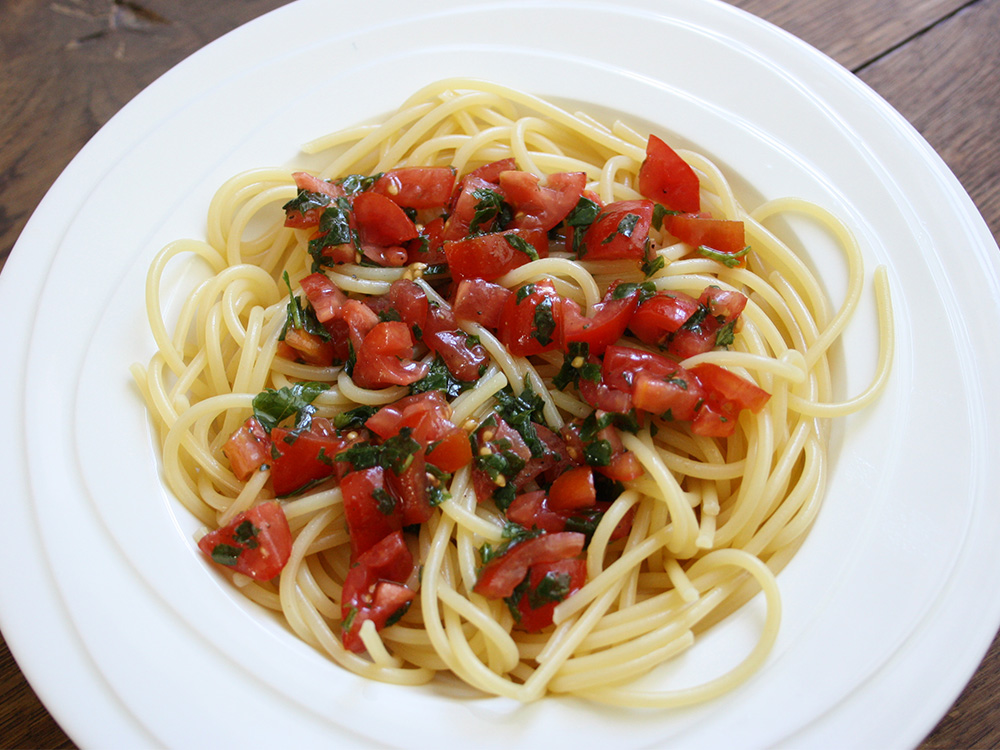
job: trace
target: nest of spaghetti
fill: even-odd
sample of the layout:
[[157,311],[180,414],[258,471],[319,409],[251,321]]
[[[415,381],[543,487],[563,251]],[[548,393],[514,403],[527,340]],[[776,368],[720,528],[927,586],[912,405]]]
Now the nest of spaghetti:
[[[218,191],[209,209],[207,239],[178,241],[164,248],[150,268],[146,294],[156,353],[133,373],[160,434],[164,482],[204,527],[195,540],[210,569],[230,578],[246,597],[282,616],[291,631],[353,673],[394,684],[421,684],[448,673],[480,691],[528,702],[549,694],[573,694],[600,702],[661,707],[705,701],[737,686],[762,665],[778,634],[780,600],[776,575],[796,551],[815,518],[824,495],[830,418],[855,412],[875,398],[888,372],[891,330],[884,273],[876,272],[883,346],[871,387],[852,400],[834,403],[829,356],[857,305],[863,283],[862,253],[846,226],[819,206],[788,198],[745,210],[720,170],[706,157],[620,123],[605,124],[530,95],[488,83],[452,80],[428,86],[383,120],[320,137],[302,150],[316,169],[259,169],[235,176]],[[641,678],[692,646],[697,635],[761,593],[767,608],[756,646],[728,671],[697,686],[665,686]],[[849,277],[847,296],[835,310],[807,263],[765,225],[790,211],[819,223],[840,243]],[[164,273],[175,257],[193,255],[211,270],[190,293],[169,330],[159,301]]]

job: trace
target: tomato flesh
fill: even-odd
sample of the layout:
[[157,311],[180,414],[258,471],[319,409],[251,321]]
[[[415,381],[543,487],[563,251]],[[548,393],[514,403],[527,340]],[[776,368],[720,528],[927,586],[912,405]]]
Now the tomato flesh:
[[511,595],[516,587],[524,578],[531,566],[541,563],[549,563],[576,557],[582,552],[585,542],[585,535],[580,532],[565,532],[548,533],[519,543],[511,547],[501,556],[493,559],[482,568],[474,588],[476,592],[488,598],[503,598]]
[[654,203],[648,200],[628,200],[608,204],[586,232],[584,239],[585,252],[580,255],[588,260],[615,259],[631,259],[642,260],[645,256],[645,245],[651,225]]
[[224,527],[207,533],[198,542],[199,549],[217,563],[256,580],[270,580],[280,573],[290,557],[292,545],[291,533],[282,506],[277,501],[267,501],[238,514]]
[[415,592],[404,585],[413,572],[415,563],[400,531],[396,531],[386,536],[360,556],[348,571],[342,591],[342,619],[347,625],[343,631],[342,640],[346,649],[359,654],[365,650],[359,634],[361,626],[365,621],[372,620],[379,632],[393,616],[410,603],[415,596]]
[[562,299],[551,282],[545,280],[521,287],[507,298],[503,310],[498,334],[501,341],[514,356],[529,356],[557,348],[560,342],[563,311]]
[[646,198],[662,204],[670,210],[697,213],[700,209],[700,187],[697,175],[691,167],[668,145],[661,139],[654,135],[650,135],[647,143],[646,157],[640,168],[638,179],[639,192]]

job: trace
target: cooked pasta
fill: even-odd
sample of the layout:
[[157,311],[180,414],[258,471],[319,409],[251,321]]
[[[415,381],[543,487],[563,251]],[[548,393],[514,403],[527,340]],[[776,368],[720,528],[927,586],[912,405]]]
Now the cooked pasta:
[[[838,403],[828,358],[861,300],[866,279],[861,250],[847,227],[822,207],[791,197],[744,210],[720,169],[699,153],[672,149],[618,121],[609,125],[499,85],[463,79],[442,81],[421,90],[384,120],[318,138],[303,149],[323,170],[261,169],[238,175],[221,187],[209,207],[206,239],[176,241],[159,252],[147,276],[147,308],[157,352],[133,373],[160,437],[164,483],[205,528],[199,544],[250,600],[279,614],[296,635],[356,675],[413,686],[449,672],[475,690],[528,702],[556,693],[629,706],[670,707],[708,700],[740,684],[762,664],[777,637],[781,607],[776,574],[794,554],[817,515],[828,475],[829,420],[866,407],[884,386],[892,363],[893,333],[885,269],[873,273],[882,346],[870,388]],[[652,690],[635,681],[692,646],[699,634],[762,592],[767,612],[756,647],[726,674],[698,686]],[[774,216],[798,213],[826,229],[841,247],[848,274],[847,293],[836,309],[806,262],[768,227]],[[209,268],[168,328],[159,299],[166,267],[193,254]],[[447,186],[447,199],[409,198],[414,167],[434,167]],[[289,479],[289,462],[309,444],[328,446],[307,456],[308,476]],[[247,467],[236,466],[237,440],[265,452]],[[664,165],[697,179],[679,198],[674,176],[653,172]],[[358,522],[357,498],[378,504],[372,527]],[[235,563],[240,556],[278,565],[246,571]],[[390,537],[396,554],[414,563],[389,572]],[[739,232],[738,247],[726,247],[711,231]],[[287,521],[287,550],[267,546]],[[476,210],[459,221],[463,199]],[[351,571],[367,571],[359,590]],[[427,503],[410,516],[414,496]],[[418,437],[433,422],[433,441]]]

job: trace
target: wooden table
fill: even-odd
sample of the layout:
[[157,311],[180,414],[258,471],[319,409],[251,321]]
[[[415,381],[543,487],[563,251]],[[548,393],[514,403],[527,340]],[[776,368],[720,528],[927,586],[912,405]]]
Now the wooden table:
[[[147,84],[187,55],[243,22],[284,4],[288,0],[242,0],[238,3],[204,0],[81,0],[1,0],[0,5],[0,269],[34,207],[73,156],[108,119]],[[983,214],[995,238],[1000,238],[1000,23],[1000,0],[900,0],[890,3],[867,0],[732,0],[733,4],[781,26],[833,57],[880,93],[920,131],[954,171]],[[921,748],[1000,748],[1000,637],[961,696]],[[0,640],[0,748],[60,748],[75,747],[37,699],[4,644]]]

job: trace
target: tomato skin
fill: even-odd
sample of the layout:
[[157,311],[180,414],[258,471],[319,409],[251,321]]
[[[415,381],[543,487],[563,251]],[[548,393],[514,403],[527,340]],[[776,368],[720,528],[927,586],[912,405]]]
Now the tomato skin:
[[549,280],[543,280],[522,287],[508,297],[504,305],[497,336],[513,356],[528,356],[556,349],[562,338],[563,300]]
[[542,563],[550,563],[576,557],[582,552],[585,542],[585,535],[580,532],[565,532],[548,533],[519,543],[509,548],[503,555],[488,562],[480,571],[474,591],[488,598],[500,599],[509,596],[523,579],[531,566]]
[[437,217],[418,229],[419,233],[417,238],[410,240],[407,244],[407,263],[419,262],[431,266],[447,263],[447,259],[443,249],[443,233],[445,221],[443,217]]
[[374,192],[361,192],[353,198],[353,211],[363,243],[365,242],[384,247],[400,245],[418,236],[414,223],[400,207],[386,196]]
[[748,300],[744,294],[731,290],[726,290],[713,286],[709,286],[703,291],[698,300],[699,304],[706,307],[710,316],[717,319],[722,318],[721,323],[727,323],[734,321],[744,310]]
[[[351,344],[354,348],[355,353],[359,352],[366,337],[379,323],[378,315],[366,304],[358,300],[348,299],[341,308],[338,316],[346,323]],[[327,329],[330,330],[331,326],[326,324]]]
[[409,466],[398,476],[391,471],[385,472],[386,482],[395,497],[399,499],[400,511],[402,518],[402,526],[425,523],[431,516],[433,510],[429,501],[427,489],[427,478],[425,452],[419,449],[413,456]]
[[[346,474],[340,482],[347,525],[350,537],[351,551],[351,560],[354,561],[388,535],[403,528],[403,520],[399,502],[390,492],[386,479],[386,471],[380,465]],[[380,508],[379,497],[383,500]]]
[[450,204],[452,211],[454,211],[456,204],[466,185],[467,181],[478,179],[494,188],[498,186],[500,174],[505,171],[512,171],[517,170],[516,160],[512,157],[485,164],[471,171],[462,177],[455,186]]
[[536,229],[512,229],[500,232],[484,234],[468,238],[459,238],[446,241],[443,246],[452,277],[456,279],[470,279],[477,278],[491,281],[530,261],[530,256],[515,247],[507,237],[516,237],[531,245],[539,257],[548,257],[548,241],[546,233]]
[[[442,232],[442,239],[446,241],[461,240],[469,235],[475,216],[476,207],[480,202],[480,198],[475,195],[481,191],[499,192],[498,185],[479,176],[471,174],[463,178],[458,196],[454,203],[452,211],[446,220]],[[492,219],[474,228],[479,232],[489,232],[494,224]]]
[[296,436],[292,431],[278,427],[271,430],[272,452],[270,463],[270,473],[273,491],[277,497],[286,497],[301,491],[314,484],[334,475],[336,471],[336,455],[345,449],[345,441],[339,437],[322,435],[311,431],[300,433]]
[[499,185],[506,201],[512,205],[516,212],[512,225],[517,228],[536,229],[547,232],[557,226],[576,206],[586,185],[586,176],[585,172],[551,174],[546,177],[546,185],[541,185],[538,177],[531,173],[518,171],[504,171],[499,174]]
[[602,379],[610,387],[632,393],[636,376],[641,371],[660,377],[668,377],[678,372],[680,365],[661,355],[627,346],[613,345],[606,350],[602,365]]
[[[281,505],[274,501],[267,501],[238,514],[224,527],[207,533],[198,542],[199,549],[216,563],[254,579],[263,581],[272,579],[281,572],[290,557],[292,546],[291,534],[287,520]],[[231,565],[219,562],[218,549],[221,544],[229,548],[236,553]],[[246,522],[250,522],[253,530],[251,534],[241,533],[247,531]]]
[[728,415],[734,408],[736,414],[744,408],[758,414],[768,402],[770,395],[755,384],[730,371],[711,363],[701,363],[691,368],[690,372],[696,377],[708,394],[709,401],[722,406],[721,411]]
[[455,182],[455,170],[451,167],[402,167],[385,172],[372,186],[372,192],[383,195],[402,207],[417,209],[427,209],[446,206],[450,201]]
[[270,437],[258,420],[254,417],[250,417],[229,438],[223,448],[223,452],[229,460],[231,468],[236,478],[240,481],[247,481],[258,468],[270,460],[271,450],[271,442]]
[[[743,251],[746,245],[744,226],[742,221],[721,220],[688,214],[679,214],[671,217],[665,217],[664,224],[668,231],[680,240],[695,247],[704,245],[719,252],[734,255]],[[743,259],[739,264],[744,265]]]
[[548,506],[555,511],[574,510],[593,506],[596,502],[596,491],[594,483],[593,471],[590,466],[580,466],[569,470],[561,474],[552,484],[549,490],[548,501]]
[[565,531],[567,515],[551,509],[548,505],[546,493],[543,489],[518,495],[507,509],[507,518],[512,521],[528,529],[538,528],[551,533]]
[[347,296],[323,273],[317,272],[304,277],[300,282],[300,286],[313,309],[319,322],[324,323],[336,317],[338,313],[347,300]]
[[532,566],[529,573],[528,591],[522,595],[517,604],[519,614],[518,627],[528,632],[536,632],[542,630],[552,624],[554,610],[559,601],[546,601],[536,608],[531,607],[531,593],[536,591],[546,577],[553,576],[568,579],[568,590],[563,601],[581,588],[586,581],[587,566],[585,560],[571,559],[547,563],[542,563]]
[[404,322],[412,328],[416,326],[422,329],[426,326],[428,313],[430,306],[426,293],[416,282],[406,279],[401,279],[392,283],[386,298],[388,302],[388,307],[397,311]]
[[633,387],[633,400],[636,408],[658,415],[669,413],[670,419],[682,421],[694,420],[698,408],[705,398],[705,392],[694,377],[688,377],[678,368],[678,372],[666,377],[640,371],[636,374]]
[[382,407],[366,421],[365,426],[381,438],[385,439],[398,434],[403,427],[410,427],[412,437],[426,447],[430,441],[437,440],[455,428],[450,420],[451,408],[443,394],[438,391],[428,391],[423,393],[406,396],[397,401]]
[[335,358],[336,350],[335,344],[331,340],[326,340],[315,334],[292,327],[286,331],[283,343],[294,353],[293,360],[300,360],[308,364],[319,366],[330,366]]
[[453,431],[433,443],[428,449],[426,457],[428,462],[433,464],[443,471],[453,473],[472,462],[473,458],[471,446],[466,432],[457,426]]
[[409,385],[424,377],[428,368],[426,364],[413,361],[413,340],[409,327],[404,323],[397,321],[387,321],[376,324],[365,337],[357,353],[357,360],[351,377],[360,387],[372,389],[385,387],[391,385]]
[[633,407],[632,397],[630,390],[622,389],[608,383],[606,378],[602,377],[601,381],[596,383],[586,378],[579,378],[578,389],[581,397],[587,404],[600,411],[624,414],[628,413]]
[[455,316],[460,319],[478,323],[489,329],[494,330],[498,327],[501,319],[504,304],[511,293],[509,289],[481,278],[461,279],[456,288],[453,309]]
[[681,328],[684,324],[699,308],[699,301],[684,292],[674,291],[660,291],[640,304],[628,324],[629,329],[643,342],[659,346],[665,345],[669,337]]
[[566,349],[570,343],[580,342],[587,343],[591,355],[599,355],[621,338],[633,317],[639,303],[639,293],[635,292],[621,299],[604,301],[594,306],[594,315],[590,317],[584,316],[579,305],[571,299],[564,300],[563,308],[563,339],[561,348]]
[[700,184],[696,173],[674,150],[661,139],[651,134],[647,142],[646,157],[640,168],[638,179],[638,187],[640,194],[649,199],[662,204],[670,210],[697,213],[700,209]]
[[414,569],[413,559],[400,531],[395,531],[385,537],[362,554],[348,571],[342,591],[342,619],[351,623],[343,632],[343,645],[350,651],[360,653],[364,651],[364,646],[359,634],[362,622],[373,619],[377,630],[381,630],[392,616],[415,597],[415,592],[402,584],[408,580]]
[[609,203],[585,233],[584,240],[584,251],[580,255],[588,260],[611,259],[631,259],[642,260],[645,256],[645,245],[650,228],[654,206],[653,202],[648,200],[630,200]]

